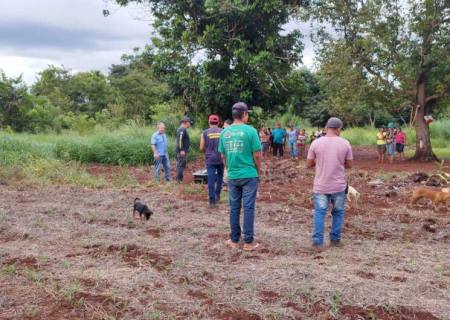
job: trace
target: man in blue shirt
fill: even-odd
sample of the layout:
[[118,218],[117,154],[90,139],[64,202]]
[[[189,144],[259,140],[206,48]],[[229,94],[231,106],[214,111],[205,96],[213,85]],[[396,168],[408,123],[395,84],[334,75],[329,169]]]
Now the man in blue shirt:
[[154,162],[155,172],[155,179],[160,182],[160,175],[161,167],[165,168],[164,169],[165,181],[171,181],[170,172],[170,163],[167,150],[168,150],[168,142],[167,137],[165,133],[165,127],[164,123],[160,122],[157,126],[158,130],[152,135],[151,140],[151,146],[153,151],[155,163]]
[[275,157],[280,156],[278,157],[283,157],[283,150],[285,139],[286,134],[284,130],[281,126],[280,122],[276,122],[276,127],[272,130],[273,140],[273,156]]

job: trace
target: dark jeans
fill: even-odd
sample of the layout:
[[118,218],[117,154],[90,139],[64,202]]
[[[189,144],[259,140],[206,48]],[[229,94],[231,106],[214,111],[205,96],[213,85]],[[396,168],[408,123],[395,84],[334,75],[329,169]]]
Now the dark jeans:
[[280,157],[283,157],[284,145],[281,143],[273,143],[273,155],[274,157],[278,155],[278,153]]
[[180,183],[183,181],[183,177],[184,171],[186,167],[187,160],[187,156],[181,156],[179,153],[177,156],[176,175],[176,181]]
[[241,235],[240,216],[242,202],[244,209],[244,221],[243,226],[244,242],[249,244],[253,242],[254,236],[254,219],[255,205],[259,179],[257,178],[245,178],[241,179],[228,179],[228,188],[230,212],[230,226],[231,230],[230,235],[230,239],[237,244],[240,240]]
[[159,159],[155,159],[155,179],[158,181],[160,181],[160,173],[162,166],[164,170],[165,181],[170,181],[170,162],[168,156],[160,156],[160,158]]
[[223,164],[207,164],[208,181],[209,197],[209,202],[211,203],[215,203],[219,200],[222,187],[223,184],[224,166]]

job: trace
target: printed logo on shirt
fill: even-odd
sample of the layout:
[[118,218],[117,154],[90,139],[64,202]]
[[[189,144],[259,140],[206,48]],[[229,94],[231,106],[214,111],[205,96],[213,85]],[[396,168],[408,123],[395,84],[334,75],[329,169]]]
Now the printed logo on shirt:
[[220,137],[220,132],[216,132],[218,133],[210,133],[207,135],[209,139],[219,139]]

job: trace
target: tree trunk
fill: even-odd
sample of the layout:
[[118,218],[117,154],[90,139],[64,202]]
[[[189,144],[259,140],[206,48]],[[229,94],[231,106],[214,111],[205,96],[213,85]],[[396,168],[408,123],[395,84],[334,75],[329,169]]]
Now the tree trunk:
[[426,105],[426,95],[425,91],[426,87],[426,76],[423,72],[419,77],[416,83],[416,99],[415,103],[420,106],[417,110],[417,114],[415,119],[416,139],[416,149],[414,157],[411,159],[419,161],[437,161],[438,159],[432,150],[429,127],[424,118],[425,115],[429,114],[429,109]]

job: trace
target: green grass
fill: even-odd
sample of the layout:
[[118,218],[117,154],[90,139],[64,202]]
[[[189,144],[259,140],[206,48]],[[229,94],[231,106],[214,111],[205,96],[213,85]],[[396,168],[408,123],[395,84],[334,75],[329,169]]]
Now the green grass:
[[[150,146],[150,137],[156,129],[152,127],[125,126],[115,131],[100,127],[96,127],[94,131],[87,135],[82,135],[73,131],[68,131],[61,134],[24,134],[0,132],[0,180],[7,181],[27,179],[32,182],[43,183],[72,184],[93,187],[102,187],[106,185],[104,178],[92,176],[86,171],[85,164],[94,163],[124,166],[124,170],[119,172],[112,182],[113,186],[137,185],[135,179],[129,176],[126,166],[148,165],[153,163],[153,158]],[[434,152],[441,158],[450,158],[450,120],[439,120],[430,125]],[[366,145],[375,146],[376,129],[368,126],[363,128],[350,128],[343,131],[342,136],[346,138],[355,146],[361,146]],[[190,154],[191,160],[199,156],[198,146],[201,129],[190,129],[192,150]],[[407,143],[406,156],[412,156],[414,147],[415,135],[414,130],[405,129],[407,136]],[[174,160],[174,137],[169,137],[169,157]],[[312,129],[308,130],[309,135]]]
[[[342,131],[342,136],[350,141],[352,145],[357,146],[375,145],[377,130],[376,128],[368,127],[359,127],[357,128],[349,128]],[[438,150],[443,149],[450,148],[450,119],[446,119],[433,122],[430,126],[432,146]],[[406,135],[406,141],[407,147],[415,147],[415,129],[403,128]]]

